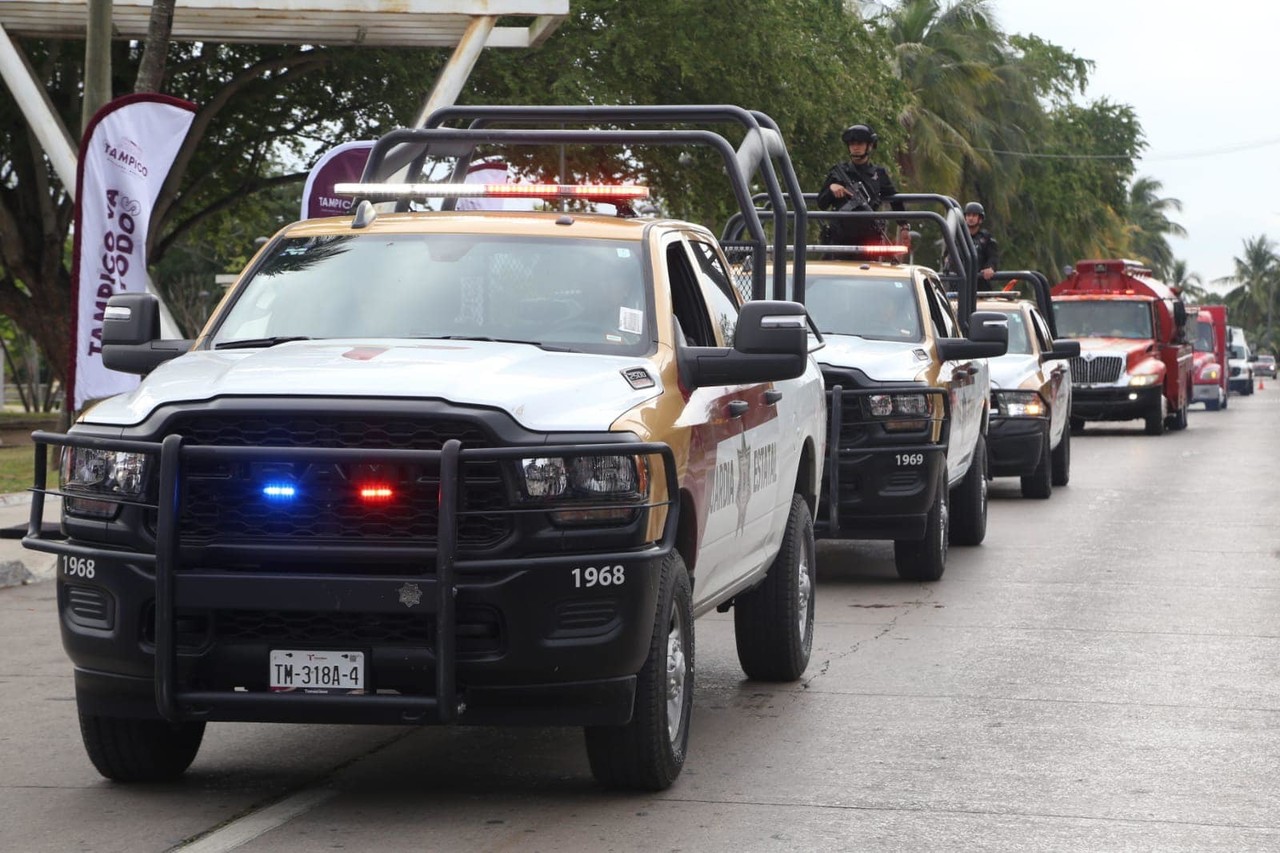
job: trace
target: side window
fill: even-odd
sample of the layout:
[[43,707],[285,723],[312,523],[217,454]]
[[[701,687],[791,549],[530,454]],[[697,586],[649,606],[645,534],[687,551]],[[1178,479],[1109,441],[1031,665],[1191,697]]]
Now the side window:
[[699,282],[688,253],[683,247],[683,241],[673,240],[666,246],[665,257],[675,319],[678,329],[677,337],[683,336],[685,342],[692,346],[708,347],[717,346],[711,323],[700,290]]
[[711,313],[713,323],[720,331],[725,346],[732,346],[738,315],[738,304],[731,280],[718,254],[713,246],[701,240],[691,239],[689,243],[695,262],[702,294]]
[[1046,322],[1039,312],[1033,310],[1029,312],[1032,319],[1036,337],[1039,343],[1040,352],[1049,352],[1052,348],[1052,337],[1047,326]]
[[929,313],[935,329],[936,336],[943,337],[960,337],[959,326],[951,309],[950,304],[936,280],[928,279],[925,285],[929,307]]

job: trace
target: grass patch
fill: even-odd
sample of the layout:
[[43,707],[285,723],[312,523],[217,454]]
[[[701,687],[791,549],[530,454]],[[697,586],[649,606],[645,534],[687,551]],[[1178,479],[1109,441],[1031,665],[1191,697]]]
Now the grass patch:
[[[4,494],[27,491],[33,483],[34,463],[34,450],[32,445],[0,447],[0,494]],[[57,453],[50,453],[50,482],[56,489]]]

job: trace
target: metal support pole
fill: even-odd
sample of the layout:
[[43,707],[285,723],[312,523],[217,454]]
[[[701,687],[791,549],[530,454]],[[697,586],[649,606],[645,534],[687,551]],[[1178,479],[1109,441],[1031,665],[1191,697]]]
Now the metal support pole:
[[0,74],[7,84],[32,130],[62,183],[65,193],[74,200],[77,174],[77,147],[56,112],[44,89],[36,84],[38,77],[18,47],[12,42],[4,28],[0,25]]
[[439,107],[453,105],[460,94],[497,21],[497,16],[474,16],[448,62],[439,75],[433,89],[414,122],[413,127],[423,127],[429,114]]
[[111,83],[111,40],[113,17],[113,0],[89,0],[86,28],[84,87],[81,121],[81,131],[87,128],[94,114],[112,98]]

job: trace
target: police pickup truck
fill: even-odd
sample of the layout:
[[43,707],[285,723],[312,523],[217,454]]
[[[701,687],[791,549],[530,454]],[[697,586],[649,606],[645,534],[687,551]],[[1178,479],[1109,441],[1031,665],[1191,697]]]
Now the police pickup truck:
[[[934,581],[944,574],[949,544],[976,545],[985,539],[988,502],[987,428],[990,411],[990,359],[1005,353],[1008,336],[1004,314],[975,311],[976,253],[955,200],[945,196],[900,194],[894,197],[915,206],[942,208],[895,211],[890,217],[937,226],[954,272],[947,278],[926,266],[898,260],[909,252],[903,245],[813,245],[820,259],[809,263],[791,291],[804,301],[826,344],[817,354],[826,383],[830,418],[822,502],[816,522],[818,539],[893,539],[896,571],[903,580]],[[890,215],[873,212],[809,211],[810,219],[883,219]],[[734,215],[723,233],[727,241],[743,232],[743,219]],[[958,313],[948,298],[953,289],[958,294]]]
[[[706,142],[721,152],[736,197],[747,200],[752,169],[782,197],[774,171],[794,175],[775,125],[763,115],[733,108],[527,108],[516,113],[524,123],[619,125],[609,130],[431,128],[391,133],[375,146],[361,184],[341,188],[357,200],[351,216],[291,223],[262,247],[194,341],[158,341],[157,302],[145,294],[114,296],[105,311],[102,352],[107,366],[144,376],[139,388],[93,405],[66,434],[38,433],[30,548],[61,554],[57,596],[63,643],[75,667],[75,691],[85,748],[101,774],[122,782],[166,780],[182,774],[197,755],[207,721],[583,726],[592,773],[607,787],[655,790],[671,785],[685,762],[694,692],[694,618],[733,608],[740,664],[752,679],[797,680],[807,666],[814,631],[814,529],[826,423],[821,375],[811,355],[805,310],[794,302],[740,299],[715,235],[689,222],[627,215],[642,186],[494,185],[386,183],[387,155],[408,147]],[[612,202],[617,211],[382,211],[374,202],[453,198],[461,193]],[[746,139],[738,150],[712,131],[636,130],[634,124],[738,121]],[[62,539],[41,536],[44,495],[63,496]],[[41,475],[51,446],[63,454],[56,489]],[[784,252],[753,222],[757,255]]]

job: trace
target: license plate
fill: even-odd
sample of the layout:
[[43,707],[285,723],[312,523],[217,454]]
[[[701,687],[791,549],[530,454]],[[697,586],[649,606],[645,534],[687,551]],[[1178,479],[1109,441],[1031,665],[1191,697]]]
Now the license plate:
[[295,690],[310,692],[348,692],[364,690],[364,652],[355,651],[271,650],[269,684],[271,690],[277,692]]

